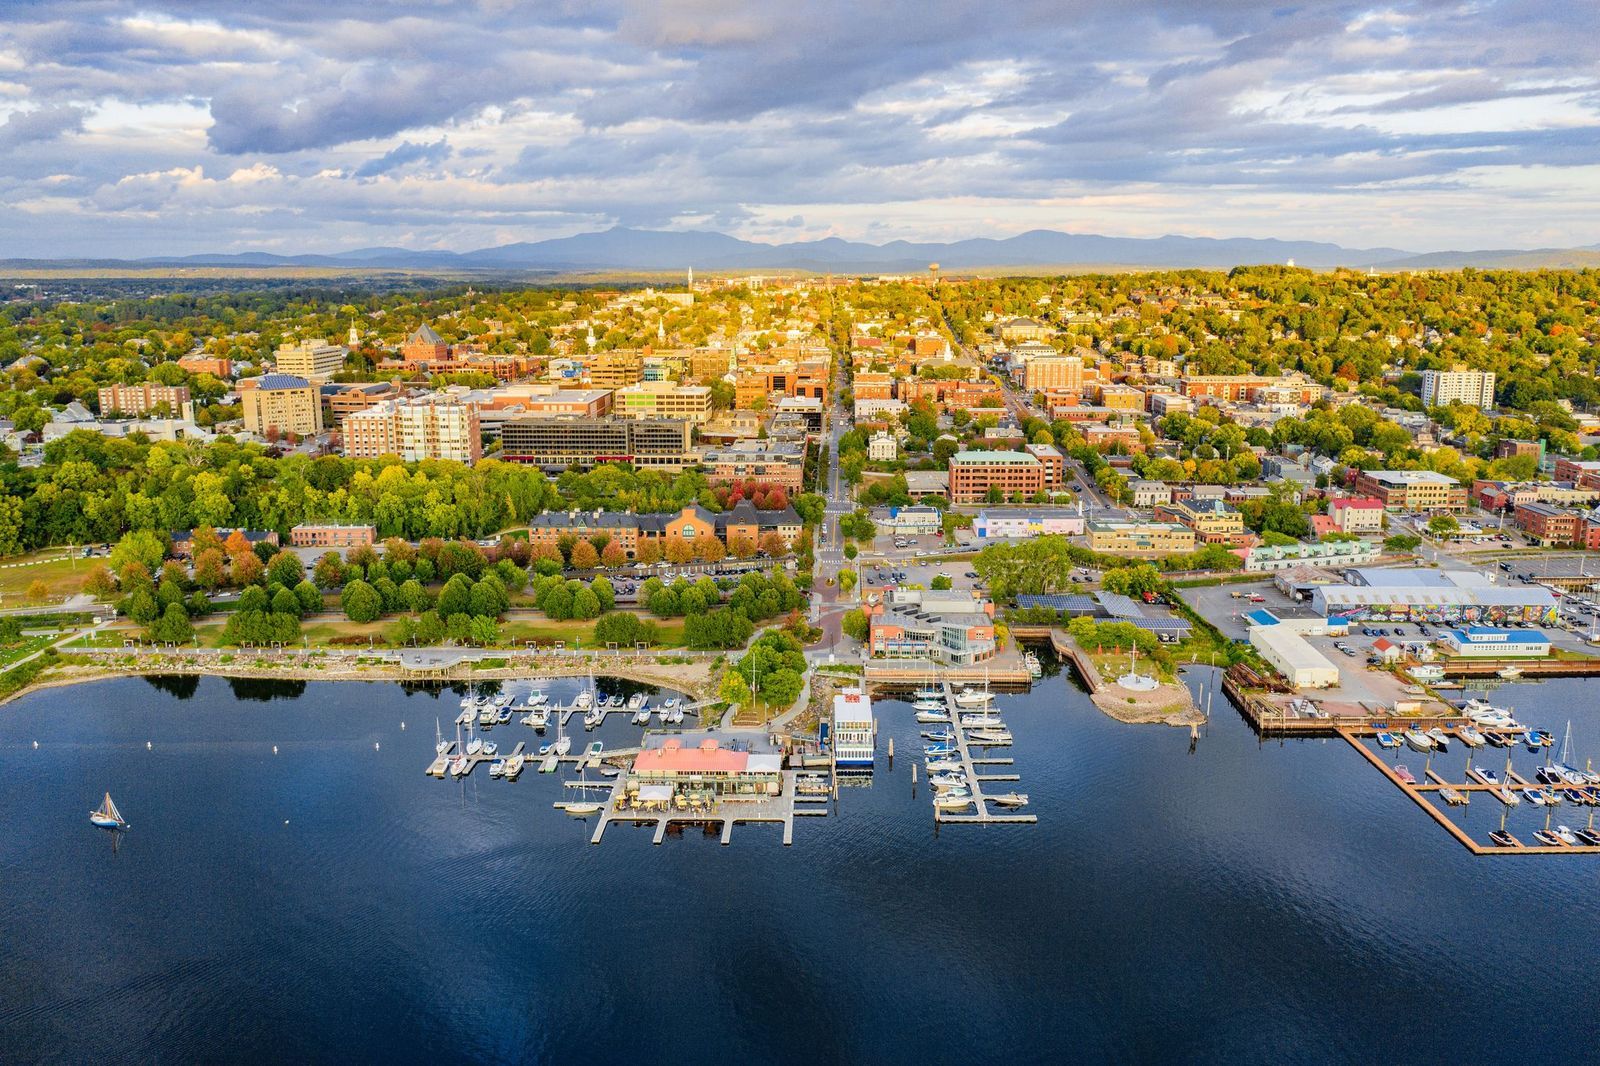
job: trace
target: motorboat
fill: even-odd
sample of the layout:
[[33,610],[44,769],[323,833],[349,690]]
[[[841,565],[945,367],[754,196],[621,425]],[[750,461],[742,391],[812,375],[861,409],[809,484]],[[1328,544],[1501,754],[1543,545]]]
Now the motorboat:
[[1518,839],[1510,833],[1504,830],[1492,830],[1489,834],[1491,842],[1500,847],[1521,847],[1522,845]]
[[928,780],[931,786],[938,789],[968,788],[969,782],[964,774],[948,772],[930,776]]
[[629,709],[637,711],[643,706],[644,697],[642,693],[635,693],[629,696],[626,705]]
[[1472,767],[1467,770],[1468,775],[1486,785],[1495,786],[1500,784],[1498,774],[1493,769],[1484,767]]
[[1547,806],[1559,806],[1563,801],[1563,796],[1560,791],[1547,788],[1541,790]]
[[948,730],[936,730],[932,731],[923,731],[922,738],[926,740],[940,742],[947,742],[955,740],[955,734]]
[[585,751],[585,758],[591,760],[597,760],[601,757],[604,747],[604,743],[598,740],[589,744]]
[[1003,727],[1005,723],[1000,716],[990,713],[980,714],[961,714],[960,719],[960,724],[965,727]]
[[1028,806],[1029,798],[1027,794],[1011,792],[987,797],[987,801],[1001,807],[1014,809]]
[[685,711],[682,706],[673,708],[666,713],[665,720],[670,724],[680,724],[684,721],[685,715]]
[[459,702],[459,707],[463,710],[476,710],[478,705],[478,700],[475,694],[469,694],[462,697]]
[[1426,731],[1427,736],[1441,752],[1446,752],[1449,750],[1450,738],[1448,734],[1440,727],[1434,727]]
[[936,808],[960,810],[968,806],[973,802],[970,794],[961,794],[950,792],[935,797],[933,803]]
[[1543,806],[1547,805],[1547,801],[1546,794],[1543,790],[1531,787],[1521,789],[1522,796],[1535,806]]
[[122,831],[129,828],[129,824],[123,817],[107,791],[101,805],[89,813],[89,819],[94,826],[105,829],[116,831]]
[[537,750],[538,756],[542,758],[550,754],[554,746],[554,741],[540,746]]
[[1587,793],[1581,789],[1569,787],[1558,792],[1559,797],[1575,806],[1583,806],[1590,805]]
[[527,705],[529,709],[544,707],[548,702],[548,697],[543,691],[536,690],[529,694]]
[[505,760],[496,759],[489,767],[489,774],[491,778],[500,778],[505,776],[506,766]]
[[1581,827],[1572,831],[1577,838],[1583,845],[1593,847],[1600,847],[1600,833],[1592,829]]
[[1466,745],[1473,748],[1482,747],[1485,743],[1485,737],[1478,729],[1471,725],[1463,725],[1457,728],[1457,737]]
[[482,744],[481,753],[486,757],[494,757],[497,753],[497,744],[487,741]]
[[933,686],[926,686],[916,690],[913,695],[913,699],[920,700],[930,699],[942,701],[944,694],[941,688]]
[[951,720],[947,714],[930,710],[924,710],[918,712],[915,716],[915,720],[920,724],[928,724],[947,723]]
[[1542,784],[1564,784],[1567,783],[1560,770],[1552,766],[1539,766],[1535,772],[1535,779]]
[[663,706],[665,709],[669,711],[678,706],[679,700],[675,697],[669,697],[664,701]]
[[525,766],[526,756],[522,754],[515,754],[505,761],[504,777],[509,780],[515,780]]
[[924,745],[924,755],[930,757],[953,756],[959,756],[960,752],[958,748],[949,744]]
[[477,718],[478,725],[481,727],[491,727],[497,722],[497,713],[493,706],[486,703],[480,709]]
[[499,709],[496,715],[496,724],[506,724],[510,722],[512,717],[512,712],[508,705]]
[[522,723],[541,731],[547,726],[549,717],[549,710],[542,705],[531,710],[522,718]]
[[913,709],[917,711],[943,711],[946,705],[942,699],[927,698],[925,699],[918,699],[913,705]]
[[1537,829],[1533,834],[1536,840],[1542,845],[1552,847],[1559,847],[1564,846],[1564,843],[1557,834],[1549,830],[1541,829]]
[[613,694],[609,699],[609,706],[616,708],[623,707],[625,702],[624,697],[619,694]]
[[924,765],[930,774],[936,773],[963,770],[963,765],[959,760],[943,759],[929,759]]
[[636,708],[631,720],[633,725],[648,725],[650,720],[650,711]]
[[994,696],[986,690],[966,688],[954,697],[957,706],[964,707],[979,707],[986,706],[993,701]]
[[1030,651],[1024,653],[1024,663],[1027,670],[1031,677],[1036,679],[1042,677],[1042,665],[1036,654]]
[[483,742],[481,738],[474,737],[468,741],[466,749],[466,754],[472,756],[479,754],[483,748]]
[[581,710],[587,709],[593,705],[594,697],[590,691],[586,690],[579,692],[574,700],[574,707]]
[[1427,734],[1415,729],[1410,729],[1403,732],[1403,738],[1408,746],[1420,753],[1425,753],[1431,751],[1435,745],[1432,740]]
[[494,696],[491,702],[493,708],[497,711],[510,707],[513,698],[508,694],[502,693]]
[[1520,668],[1514,665],[1509,665],[1496,672],[1496,676],[1505,680],[1515,680],[1521,677],[1523,672]]
[[615,778],[621,775],[623,772],[622,768],[614,766],[606,766],[599,769],[599,772],[602,777],[609,778]]
[[1394,769],[1395,776],[1401,781],[1409,785],[1413,785],[1417,783],[1415,777],[1405,765],[1396,765]]
[[1387,749],[1391,749],[1399,747],[1401,743],[1400,738],[1393,733],[1386,731],[1381,731],[1377,733],[1375,738],[1380,747]]

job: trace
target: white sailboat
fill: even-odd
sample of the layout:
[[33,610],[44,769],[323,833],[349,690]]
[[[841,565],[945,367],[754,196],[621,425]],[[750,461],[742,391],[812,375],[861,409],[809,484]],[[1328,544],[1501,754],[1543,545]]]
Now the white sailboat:
[[100,807],[89,813],[89,817],[92,824],[101,828],[119,831],[129,829],[129,824],[123,817],[107,791]]
[[451,743],[443,738],[439,720],[436,716],[436,754],[443,755],[450,750]]

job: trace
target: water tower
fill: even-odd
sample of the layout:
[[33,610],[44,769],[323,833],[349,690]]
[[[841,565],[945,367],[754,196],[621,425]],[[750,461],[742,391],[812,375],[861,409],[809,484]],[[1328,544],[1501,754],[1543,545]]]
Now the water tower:
[[929,264],[928,268],[930,279],[930,285],[937,285],[940,266],[937,262]]

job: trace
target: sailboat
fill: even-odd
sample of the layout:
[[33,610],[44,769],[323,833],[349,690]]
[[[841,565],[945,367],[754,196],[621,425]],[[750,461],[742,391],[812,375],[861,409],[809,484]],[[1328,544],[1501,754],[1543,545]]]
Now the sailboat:
[[443,755],[449,751],[452,746],[450,742],[443,739],[439,720],[436,716],[436,754]]
[[129,824],[121,815],[107,791],[100,807],[89,813],[90,822],[97,827],[117,831],[129,829]]
[[563,725],[563,716],[557,714],[558,728],[558,737],[551,751],[552,755],[558,757],[565,756],[571,751],[572,739],[564,734]]

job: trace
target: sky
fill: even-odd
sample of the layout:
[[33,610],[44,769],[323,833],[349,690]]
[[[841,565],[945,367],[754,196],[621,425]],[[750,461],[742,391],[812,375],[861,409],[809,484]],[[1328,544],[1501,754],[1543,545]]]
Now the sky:
[[292,254],[384,246],[461,251],[609,228],[714,229],[752,240],[953,240],[1043,228],[1121,236],[1279,237],[1411,250],[1565,247],[1600,243],[1600,4],[1589,0],[1418,0],[1377,6],[1326,0],[1295,6],[1258,0],[772,0],[247,1],[0,0],[0,257],[139,256],[255,250]]

